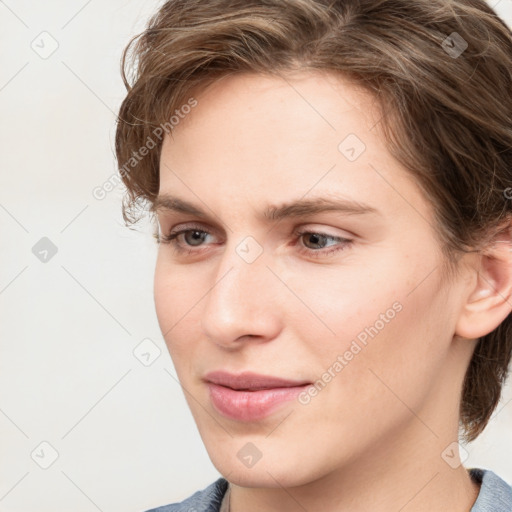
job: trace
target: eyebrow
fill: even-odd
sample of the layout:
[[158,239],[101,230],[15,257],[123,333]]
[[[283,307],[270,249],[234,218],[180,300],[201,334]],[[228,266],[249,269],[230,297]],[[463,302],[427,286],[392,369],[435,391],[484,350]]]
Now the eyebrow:
[[[350,215],[381,214],[378,210],[368,205],[353,200],[322,197],[308,199],[301,199],[279,205],[280,206],[269,205],[259,218],[267,222],[279,221],[285,218],[290,218],[303,217],[324,212],[339,212]],[[193,215],[202,218],[207,218],[210,216],[197,206],[182,199],[168,194],[160,194],[154,201],[150,211],[157,212],[175,212]]]

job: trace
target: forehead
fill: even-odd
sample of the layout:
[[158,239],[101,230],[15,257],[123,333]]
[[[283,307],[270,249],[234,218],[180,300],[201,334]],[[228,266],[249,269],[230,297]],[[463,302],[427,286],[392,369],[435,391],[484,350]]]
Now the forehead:
[[[340,75],[321,70],[301,70],[276,76],[272,75],[249,73],[240,73],[224,76],[206,86],[198,86],[189,92],[189,97],[194,97],[198,104],[190,113],[181,117],[179,124],[172,131],[173,138],[187,131],[191,124],[198,128],[199,117],[201,125],[214,121],[219,126],[219,136],[235,126],[251,129],[229,134],[236,135],[239,142],[245,134],[252,142],[258,136],[269,134],[292,135],[313,138],[327,131],[337,133],[336,138],[348,127],[361,132],[375,127],[381,118],[381,109],[376,97],[354,81]],[[286,137],[277,140],[272,136],[276,144],[286,141]],[[166,137],[164,144],[169,143],[170,138]]]
[[406,197],[417,203],[424,199],[411,176],[389,153],[380,130],[381,109],[376,98],[347,79],[329,73],[308,71],[275,77],[266,75],[242,74],[226,76],[206,88],[193,91],[197,104],[173,130],[172,137],[167,136],[162,147],[160,167],[160,192],[171,193],[192,201],[199,198],[235,204],[245,196],[266,204],[276,204],[307,195],[319,196],[327,192],[332,196],[337,194],[382,209],[383,203],[394,210],[410,210],[411,206]]

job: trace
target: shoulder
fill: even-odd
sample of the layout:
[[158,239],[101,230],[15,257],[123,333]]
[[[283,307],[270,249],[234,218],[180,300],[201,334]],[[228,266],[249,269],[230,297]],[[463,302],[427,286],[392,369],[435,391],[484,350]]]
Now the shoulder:
[[146,512],[218,512],[223,498],[228,486],[228,482],[223,478],[219,478],[207,487],[198,491],[180,503],[175,503],[149,510]]
[[[512,487],[492,471],[478,468],[472,468],[468,470],[473,480],[481,485],[479,494],[470,512],[512,512]],[[224,478],[220,478],[207,487],[198,491],[180,503],[175,503],[149,510],[146,512],[219,512],[221,503],[228,487],[228,482]]]
[[481,485],[480,491],[476,501],[470,512],[512,512],[512,487],[497,475],[491,471],[477,468],[473,468],[468,470],[473,480]]

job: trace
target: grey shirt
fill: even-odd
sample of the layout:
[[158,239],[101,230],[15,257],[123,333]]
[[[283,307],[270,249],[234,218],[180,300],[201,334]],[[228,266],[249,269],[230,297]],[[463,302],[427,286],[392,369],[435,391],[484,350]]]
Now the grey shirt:
[[[468,470],[473,481],[481,485],[477,499],[470,512],[512,512],[512,487],[490,470],[472,468]],[[181,502],[168,505],[149,510],[146,512],[228,512],[229,486],[228,481],[221,477],[204,489],[198,491],[188,498]]]

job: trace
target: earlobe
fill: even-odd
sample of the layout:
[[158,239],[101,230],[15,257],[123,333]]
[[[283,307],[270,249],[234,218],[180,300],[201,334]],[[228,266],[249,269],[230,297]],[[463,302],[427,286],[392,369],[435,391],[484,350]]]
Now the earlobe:
[[471,282],[466,300],[462,307],[456,327],[455,334],[461,337],[471,339],[477,339],[488,334],[496,329],[512,311],[512,241],[510,225],[507,225],[490,243],[486,248],[482,250],[476,263],[471,265],[475,275]]

